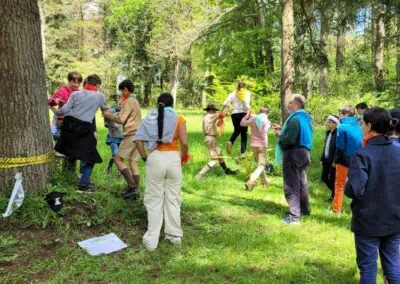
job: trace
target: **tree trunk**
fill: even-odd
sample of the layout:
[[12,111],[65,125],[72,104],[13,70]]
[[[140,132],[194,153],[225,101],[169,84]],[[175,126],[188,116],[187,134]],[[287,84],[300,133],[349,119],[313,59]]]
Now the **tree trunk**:
[[265,6],[265,2],[262,0],[257,0],[258,8],[258,12],[260,24],[264,29],[265,39],[263,45],[266,56],[265,57],[265,62],[267,70],[267,73],[270,74],[274,72],[274,60],[273,55],[271,38],[270,31],[271,29],[268,27],[265,16],[266,11]]
[[180,64],[180,60],[178,56],[175,56],[173,59],[172,73],[171,84],[171,93],[173,97],[174,101],[174,107],[176,106],[176,102],[177,94],[179,86],[179,74]]
[[397,63],[396,67],[397,77],[396,84],[397,102],[397,106],[399,106],[400,104],[400,6],[397,11]]
[[328,38],[330,31],[330,25],[332,14],[332,9],[329,7],[325,7],[320,9],[321,17],[320,40],[321,44],[320,53],[320,94],[324,96],[328,96],[328,63],[329,65],[328,58]]
[[287,106],[292,94],[293,85],[294,83],[293,76],[294,68],[293,59],[294,37],[294,21],[293,4],[293,0],[281,0],[282,23],[281,40],[281,99],[282,117],[282,121],[286,121],[285,120],[289,114]]
[[150,67],[146,66],[145,68],[144,66],[144,77],[145,75],[144,82],[144,94],[143,105],[144,107],[148,107],[150,104],[150,100],[152,89],[152,75]]
[[83,6],[81,2],[79,3],[80,15],[80,21],[78,29],[78,39],[79,45],[78,52],[79,56],[78,57],[79,61],[83,61],[84,57],[84,52],[83,48],[84,44],[84,30],[83,23],[84,19]]
[[336,70],[337,72],[341,72],[343,70],[345,58],[345,51],[346,37],[345,33],[341,30],[339,30],[337,36],[336,56]]
[[384,18],[385,8],[383,4],[376,4],[378,5],[373,5],[372,10],[373,18],[375,26],[374,43],[374,47],[373,51],[374,55],[373,60],[373,65],[374,77],[377,91],[380,92],[384,90],[384,47],[385,29]]
[[[45,154],[52,150],[52,143],[49,125],[49,115],[47,104],[45,73],[42,50],[40,16],[38,2],[22,0],[3,0],[0,9],[0,64],[0,123],[0,158],[33,157]],[[0,191],[4,193],[11,191],[16,172],[20,171],[23,175],[23,185],[25,191],[38,193],[44,191],[50,176],[49,164],[39,164],[7,169],[0,169]]]

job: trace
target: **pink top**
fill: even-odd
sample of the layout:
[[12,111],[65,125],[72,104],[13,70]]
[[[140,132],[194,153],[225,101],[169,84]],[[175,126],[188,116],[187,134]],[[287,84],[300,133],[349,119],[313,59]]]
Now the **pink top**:
[[[72,92],[72,90],[70,90],[66,84],[55,91],[55,93],[48,99],[48,103],[50,106],[54,106],[58,105],[61,108],[63,105],[67,103]],[[58,104],[54,101],[58,98],[59,102]]]
[[240,125],[244,127],[246,126],[250,126],[251,128],[251,146],[254,147],[268,147],[268,136],[267,136],[269,128],[271,127],[271,122],[270,122],[267,117],[263,122],[261,132],[258,128],[256,124],[256,117],[254,116],[249,117],[249,115],[246,115],[241,121]]

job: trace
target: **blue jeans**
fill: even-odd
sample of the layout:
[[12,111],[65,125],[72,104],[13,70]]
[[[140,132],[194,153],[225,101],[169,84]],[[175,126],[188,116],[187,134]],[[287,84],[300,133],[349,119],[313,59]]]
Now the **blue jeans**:
[[92,173],[94,168],[94,165],[95,164],[82,161],[81,162],[81,167],[80,171],[82,175],[80,181],[79,185],[81,186],[85,186],[89,184]]
[[385,276],[390,284],[400,284],[400,234],[395,235],[380,237],[370,237],[358,235],[355,235],[355,241],[357,257],[357,264],[360,271],[360,284],[376,284],[377,268],[378,250],[383,271]]
[[109,144],[112,153],[112,157],[114,158],[118,152],[119,148],[119,144],[117,143],[110,143],[110,146]]

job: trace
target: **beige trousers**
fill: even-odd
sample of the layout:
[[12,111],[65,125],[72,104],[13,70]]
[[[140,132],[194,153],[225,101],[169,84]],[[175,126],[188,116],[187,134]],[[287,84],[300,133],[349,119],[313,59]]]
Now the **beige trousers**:
[[159,151],[155,150],[149,155],[146,162],[146,187],[144,197],[144,204],[147,210],[148,220],[148,227],[146,232],[143,237],[143,242],[146,247],[153,249],[157,248],[161,229],[164,221],[164,230],[166,239],[173,240],[179,240],[183,237],[183,233],[181,227],[180,211],[181,199],[181,186],[182,180],[181,161],[179,152],[175,151]]
[[211,160],[206,164],[196,176],[196,179],[199,180],[212,168],[220,162],[223,162],[224,160],[223,158],[215,159],[212,158],[216,156],[221,156],[221,152],[216,142],[216,137],[210,136],[205,136],[205,142],[209,151],[210,157],[211,155]]
[[251,174],[249,181],[252,182],[256,182],[256,181],[259,177],[261,178],[261,182],[265,184],[267,181],[265,171],[266,160],[267,148],[265,147],[252,147],[253,151],[254,158],[258,166],[255,171]]

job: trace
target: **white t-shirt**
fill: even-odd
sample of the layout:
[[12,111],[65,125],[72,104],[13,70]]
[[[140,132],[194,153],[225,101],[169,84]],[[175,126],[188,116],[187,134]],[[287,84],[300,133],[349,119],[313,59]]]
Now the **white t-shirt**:
[[232,92],[223,103],[224,106],[228,106],[230,103],[232,106],[232,114],[239,113],[245,113],[250,107],[250,92],[248,91],[246,91],[246,93],[244,101],[242,101],[236,96],[236,92]]

